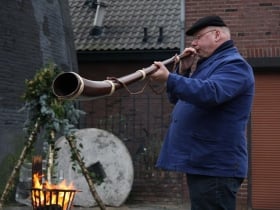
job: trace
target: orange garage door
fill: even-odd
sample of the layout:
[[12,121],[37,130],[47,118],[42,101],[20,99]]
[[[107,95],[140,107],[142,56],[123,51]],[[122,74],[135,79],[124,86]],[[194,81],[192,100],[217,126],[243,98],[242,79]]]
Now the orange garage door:
[[251,150],[251,173],[252,207],[253,209],[278,210],[280,209],[280,73],[255,73],[256,83],[256,94],[253,107],[252,116],[252,127]]

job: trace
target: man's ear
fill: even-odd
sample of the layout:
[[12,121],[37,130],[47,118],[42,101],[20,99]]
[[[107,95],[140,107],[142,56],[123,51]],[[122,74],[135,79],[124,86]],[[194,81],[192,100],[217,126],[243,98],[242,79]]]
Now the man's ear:
[[221,35],[221,31],[217,30],[215,32],[215,41],[217,42],[221,39],[222,33]]

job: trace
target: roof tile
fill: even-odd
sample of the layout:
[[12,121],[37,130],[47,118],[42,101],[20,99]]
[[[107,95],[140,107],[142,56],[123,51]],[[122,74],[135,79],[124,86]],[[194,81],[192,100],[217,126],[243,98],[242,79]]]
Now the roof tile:
[[[83,51],[118,50],[141,50],[164,49],[179,49],[180,41],[180,0],[107,0],[107,5],[106,12],[103,24],[103,33],[95,37],[89,33],[93,27],[94,18],[96,10],[97,9],[91,8],[84,3],[90,0],[69,0],[76,50]],[[163,40],[160,44],[158,40],[160,26],[163,30]],[[148,38],[146,42],[143,42],[144,34],[144,27],[147,27]]]

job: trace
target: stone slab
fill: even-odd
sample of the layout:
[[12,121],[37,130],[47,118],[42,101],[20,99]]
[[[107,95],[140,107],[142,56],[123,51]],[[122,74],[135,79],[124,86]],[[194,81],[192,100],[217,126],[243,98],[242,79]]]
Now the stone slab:
[[[131,190],[134,177],[133,165],[131,157],[125,145],[118,137],[107,131],[94,128],[80,129],[75,133],[77,137],[77,147],[80,150],[87,168],[94,168],[101,172],[104,178],[102,183],[99,185],[95,185],[97,192],[105,205],[114,207],[121,206],[127,198]],[[60,148],[57,158],[59,173],[63,178],[72,182],[77,189],[81,191],[76,194],[74,201],[74,205],[85,207],[89,207],[97,205],[90,191],[85,178],[81,173],[72,169],[71,154],[69,145],[65,137],[62,137],[56,141],[56,147]],[[81,149],[78,145],[80,144],[84,145]]]

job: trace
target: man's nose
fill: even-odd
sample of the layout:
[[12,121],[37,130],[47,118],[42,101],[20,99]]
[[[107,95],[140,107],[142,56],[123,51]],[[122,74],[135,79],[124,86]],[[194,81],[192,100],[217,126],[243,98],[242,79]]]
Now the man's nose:
[[191,43],[191,47],[195,48],[196,45],[197,47],[197,41],[193,40]]

